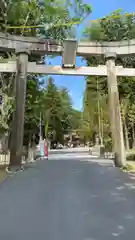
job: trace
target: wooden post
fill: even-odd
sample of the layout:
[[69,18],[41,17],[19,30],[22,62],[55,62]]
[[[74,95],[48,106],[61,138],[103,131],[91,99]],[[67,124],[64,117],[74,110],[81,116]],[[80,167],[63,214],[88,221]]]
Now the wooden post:
[[10,167],[20,167],[22,163],[22,153],[23,145],[24,125],[24,119],[25,105],[26,91],[27,71],[28,59],[28,55],[29,53],[25,50],[20,50],[16,52],[17,60],[17,65],[16,82],[15,93],[16,99],[15,106],[15,110],[13,118],[13,124],[11,136],[10,153]]
[[123,131],[121,115],[119,100],[118,86],[117,82],[116,71],[115,62],[116,54],[114,53],[107,53],[106,56],[107,75],[108,89],[109,107],[110,117],[111,131],[112,133],[113,149],[116,157],[115,162],[116,166],[118,166],[120,167],[124,165],[126,160],[124,142]]

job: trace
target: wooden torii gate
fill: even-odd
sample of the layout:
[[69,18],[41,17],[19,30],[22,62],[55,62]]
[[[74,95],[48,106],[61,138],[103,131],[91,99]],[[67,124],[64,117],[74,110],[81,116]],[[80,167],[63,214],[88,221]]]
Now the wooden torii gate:
[[21,165],[21,158],[23,142],[24,120],[25,103],[26,87],[26,83],[27,73],[33,73],[50,74],[67,75],[100,76],[107,76],[109,101],[110,119],[112,136],[113,144],[113,149],[116,155],[117,166],[121,166],[125,164],[125,150],[124,145],[122,123],[120,110],[118,89],[117,80],[117,76],[135,76],[135,69],[128,68],[124,68],[120,66],[115,66],[115,60],[117,55],[130,55],[135,54],[135,40],[126,41],[118,42],[101,42],[103,43],[95,42],[79,42],[76,51],[76,55],[79,56],[87,57],[91,55],[104,55],[106,59],[106,66],[90,67],[76,67],[73,69],[64,69],[60,66],[51,66],[39,65],[32,62],[28,62],[28,55],[31,54],[42,55],[42,56],[46,54],[51,55],[63,55],[64,48],[62,44],[55,41],[49,40],[40,40],[36,38],[32,38],[19,36],[16,36],[0,33],[0,52],[16,52],[17,58],[17,62],[0,63],[0,72],[16,72],[16,105],[14,117],[13,121],[12,136],[12,144],[10,154],[10,165]]

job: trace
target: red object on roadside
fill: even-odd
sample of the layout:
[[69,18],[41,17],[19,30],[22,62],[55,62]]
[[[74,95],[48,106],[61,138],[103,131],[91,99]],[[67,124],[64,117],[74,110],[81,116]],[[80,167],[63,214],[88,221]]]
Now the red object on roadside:
[[48,157],[48,144],[47,140],[44,140],[44,156]]

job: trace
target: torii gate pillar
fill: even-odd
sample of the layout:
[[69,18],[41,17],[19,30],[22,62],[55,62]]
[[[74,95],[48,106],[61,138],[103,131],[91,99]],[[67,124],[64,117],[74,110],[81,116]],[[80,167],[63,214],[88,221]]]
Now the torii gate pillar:
[[29,53],[27,50],[21,49],[16,52],[17,60],[17,70],[15,84],[15,110],[13,118],[13,122],[11,135],[10,154],[10,167],[19,167],[21,166],[22,158],[23,140],[24,132],[24,121],[25,103],[26,93],[27,75],[28,57]]
[[108,91],[109,106],[110,120],[113,145],[113,150],[115,154],[115,164],[120,167],[124,165],[126,160],[124,142],[123,131],[121,115],[119,99],[118,87],[116,73],[116,69],[115,64],[116,54],[114,53],[107,53],[106,56],[107,75]]

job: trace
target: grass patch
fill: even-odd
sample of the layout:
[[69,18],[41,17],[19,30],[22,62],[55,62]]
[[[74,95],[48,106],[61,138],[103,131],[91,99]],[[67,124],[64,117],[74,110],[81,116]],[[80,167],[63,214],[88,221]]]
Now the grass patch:
[[133,161],[128,161],[128,163],[125,163],[127,164],[120,169],[124,172],[135,173],[135,162]]
[[125,166],[122,167],[122,170],[125,172],[135,173],[135,149],[130,149],[130,150],[126,152],[126,158],[127,162]]
[[131,149],[127,151],[126,154],[126,159],[128,162],[131,161],[135,161],[135,149]]

